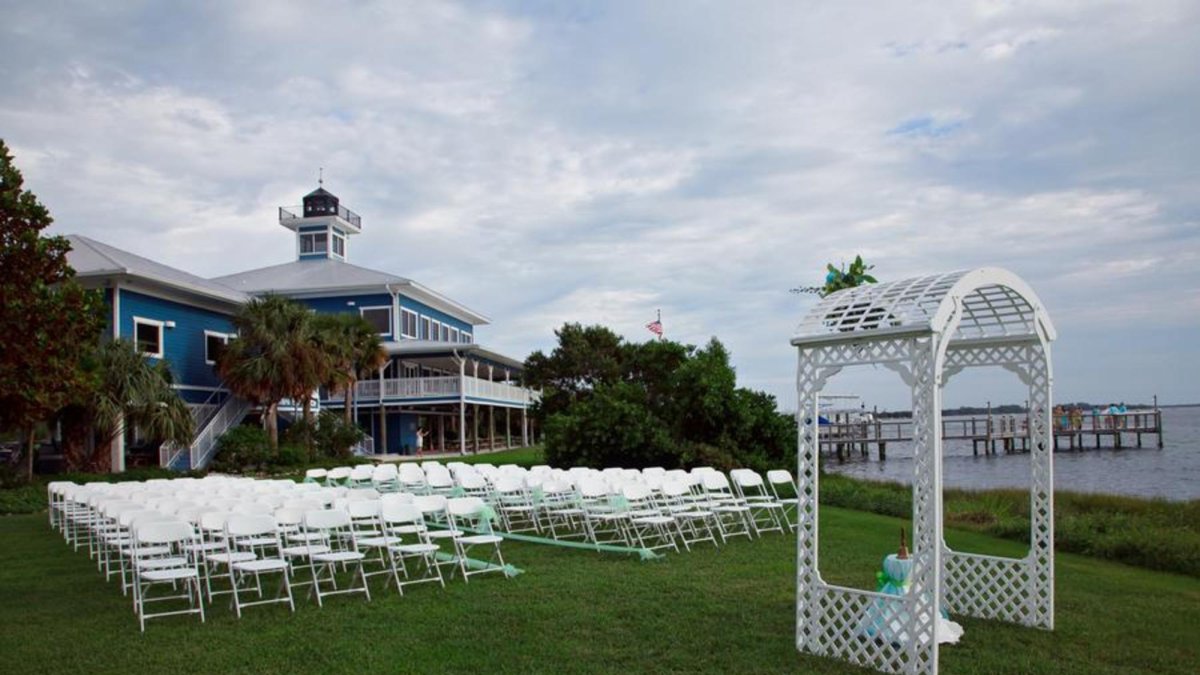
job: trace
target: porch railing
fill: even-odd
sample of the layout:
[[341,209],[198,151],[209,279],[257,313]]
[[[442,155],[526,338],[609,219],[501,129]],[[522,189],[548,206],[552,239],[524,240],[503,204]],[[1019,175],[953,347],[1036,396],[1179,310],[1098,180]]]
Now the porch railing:
[[[456,397],[463,393],[469,397],[484,398],[509,403],[531,403],[537,399],[537,393],[519,386],[467,376],[462,378],[458,376],[439,376],[416,378],[397,378],[364,380],[357,383],[355,394],[360,402],[376,401],[381,397],[386,400],[399,398],[410,399]],[[328,397],[327,401],[342,401],[343,394]],[[460,384],[466,389],[460,393]]]

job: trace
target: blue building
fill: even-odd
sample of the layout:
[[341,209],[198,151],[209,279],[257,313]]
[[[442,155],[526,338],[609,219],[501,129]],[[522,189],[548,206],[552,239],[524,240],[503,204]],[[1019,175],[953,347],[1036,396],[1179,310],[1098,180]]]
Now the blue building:
[[[295,261],[207,280],[82,236],[72,235],[69,259],[83,285],[103,289],[109,309],[109,335],[134,341],[147,358],[168,362],[181,396],[192,408],[197,421],[197,436],[189,447],[163,447],[159,463],[179,468],[203,467],[210,461],[218,436],[254,412],[248,402],[231,395],[215,371],[215,353],[234,336],[230,318],[249,298],[269,294],[287,296],[321,313],[357,313],[376,327],[389,359],[374,377],[360,381],[351,400],[353,416],[368,435],[367,450],[375,453],[458,452],[529,444],[530,436],[527,410],[537,394],[516,384],[523,363],[477,343],[477,329],[490,323],[487,317],[411,279],[350,264],[350,239],[362,232],[362,219],[322,187],[305,196],[301,208],[280,207],[279,224],[295,233]],[[313,392],[317,407],[345,410],[345,396]],[[124,468],[124,439],[114,449],[114,469]]]

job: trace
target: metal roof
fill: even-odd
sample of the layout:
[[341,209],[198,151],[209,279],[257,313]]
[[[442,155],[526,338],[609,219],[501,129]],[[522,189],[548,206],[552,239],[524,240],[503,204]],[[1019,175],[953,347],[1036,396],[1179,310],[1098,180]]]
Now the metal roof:
[[320,294],[346,290],[375,288],[381,291],[403,290],[405,295],[474,325],[489,324],[490,319],[412,280],[333,259],[295,261],[215,278],[215,282],[252,294],[275,293],[285,295]]
[[81,279],[124,275],[144,279],[169,287],[206,297],[239,304],[247,301],[249,296],[220,282],[209,280],[91,239],[81,235],[66,235],[72,249],[67,254],[68,262],[76,272],[76,276]]
[[822,299],[801,322],[791,342],[795,345],[823,342],[849,341],[872,337],[898,334],[940,332],[945,328],[957,304],[961,303],[961,319],[951,340],[988,339],[1037,339],[1039,332],[1048,340],[1054,340],[1056,333],[1047,313],[1032,288],[1015,274],[1001,268],[981,268],[875,284],[869,284],[836,292]]
[[484,360],[491,361],[498,365],[510,368],[518,371],[523,370],[523,362],[501,354],[477,343],[460,343],[420,340],[387,341],[383,345],[389,355],[398,356],[423,356],[434,357],[439,356],[470,355]]

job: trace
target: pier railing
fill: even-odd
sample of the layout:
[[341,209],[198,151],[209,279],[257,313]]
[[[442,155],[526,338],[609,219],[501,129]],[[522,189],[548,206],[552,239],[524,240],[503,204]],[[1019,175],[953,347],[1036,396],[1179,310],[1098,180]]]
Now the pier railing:
[[[1102,447],[1102,439],[1107,439],[1109,447],[1122,448],[1128,445],[1143,447],[1143,435],[1154,435],[1157,447],[1162,448],[1162,419],[1160,410],[1078,415],[1063,414],[1053,419],[1053,433],[1056,449],[1083,449],[1089,440],[1095,448]],[[959,416],[942,418],[942,440],[972,441],[975,452],[994,453],[998,447],[1007,452],[1028,451],[1029,412],[1020,414]],[[834,420],[819,427],[820,447],[844,459],[845,454],[857,450],[865,456],[874,445],[881,459],[886,457],[887,443],[912,441],[912,421],[906,418],[884,419],[875,418],[866,420]]]

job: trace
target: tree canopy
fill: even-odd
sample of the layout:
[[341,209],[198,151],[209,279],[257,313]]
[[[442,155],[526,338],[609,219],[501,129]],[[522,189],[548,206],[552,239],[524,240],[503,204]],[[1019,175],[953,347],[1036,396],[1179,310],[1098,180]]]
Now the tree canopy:
[[699,464],[763,468],[785,466],[795,452],[795,425],[791,416],[778,413],[774,396],[736,386],[736,376],[725,347],[715,338],[702,348],[670,341],[627,342],[605,327],[567,324],[555,332],[560,344],[548,354],[537,351],[526,360],[525,381],[528,386],[542,389],[543,398],[534,412],[545,428],[547,460],[557,465],[618,466],[690,466]]
[[0,336],[0,427],[20,430],[24,438],[27,469],[32,474],[35,428],[70,401],[88,383],[79,365],[81,355],[93,349],[104,326],[103,297],[99,292],[86,291],[72,280],[74,273],[65,258],[71,246],[63,236],[44,237],[41,232],[53,222],[48,211],[30,191],[24,189],[23,176],[13,164],[7,145],[0,139]]

